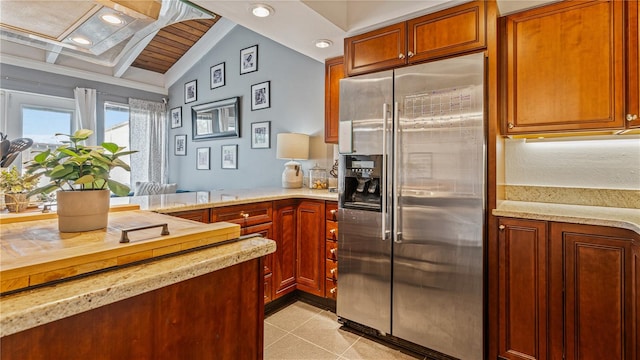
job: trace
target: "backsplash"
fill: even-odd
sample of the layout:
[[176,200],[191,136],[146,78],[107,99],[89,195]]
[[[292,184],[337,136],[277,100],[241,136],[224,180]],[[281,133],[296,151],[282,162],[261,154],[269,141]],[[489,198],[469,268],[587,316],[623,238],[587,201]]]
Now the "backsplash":
[[638,137],[621,136],[617,139],[578,140],[572,139],[565,141],[528,142],[522,139],[505,139],[505,186],[524,186],[558,188],[605,189],[632,190],[640,190],[640,141]]
[[578,205],[611,207],[624,208],[633,208],[640,209],[640,190],[597,189],[591,188],[578,188],[556,187],[506,185],[505,190],[506,200],[549,203]]

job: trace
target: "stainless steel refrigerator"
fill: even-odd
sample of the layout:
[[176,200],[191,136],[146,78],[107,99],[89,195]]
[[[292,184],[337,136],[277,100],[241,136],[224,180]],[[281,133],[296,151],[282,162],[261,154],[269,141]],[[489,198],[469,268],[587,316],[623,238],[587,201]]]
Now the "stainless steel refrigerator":
[[338,230],[338,281],[337,314],[345,323],[355,323],[459,359],[474,360],[483,358],[483,250],[485,226],[485,182],[486,176],[484,86],[485,56],[479,53],[399,69],[343,79],[340,85],[340,150]]

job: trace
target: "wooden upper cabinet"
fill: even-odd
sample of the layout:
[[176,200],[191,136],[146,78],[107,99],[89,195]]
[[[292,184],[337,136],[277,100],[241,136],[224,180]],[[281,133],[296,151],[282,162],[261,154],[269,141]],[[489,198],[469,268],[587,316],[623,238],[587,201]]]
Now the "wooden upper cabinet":
[[344,58],[341,56],[325,60],[325,132],[324,139],[325,143],[329,143],[338,144],[339,111],[340,79],[345,78],[344,65]]
[[345,63],[346,73],[350,76],[403,66],[406,62],[407,47],[406,36],[406,22],[402,22],[373,31],[345,39]]
[[624,8],[626,1],[565,1],[511,15],[505,17],[506,75],[506,107],[505,130],[507,134],[546,132],[599,130],[624,128],[625,87],[624,72],[624,33],[625,29]]
[[627,95],[627,110],[625,115],[628,127],[640,127],[640,53],[639,49],[640,33],[640,7],[637,0],[626,1],[627,7],[628,20],[627,33],[627,52],[628,56],[627,67],[628,76]]
[[474,1],[469,3],[407,21],[408,41],[408,51],[407,55],[410,63],[418,62],[441,57],[456,53],[460,53],[477,49],[484,48],[486,44],[485,25],[485,1]]

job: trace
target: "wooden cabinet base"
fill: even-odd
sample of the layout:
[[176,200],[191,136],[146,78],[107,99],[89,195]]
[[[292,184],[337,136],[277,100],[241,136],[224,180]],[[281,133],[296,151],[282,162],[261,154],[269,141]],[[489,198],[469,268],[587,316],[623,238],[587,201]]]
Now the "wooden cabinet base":
[[240,359],[262,359],[264,306],[263,301],[263,267],[261,258],[246,262],[108,305],[5,337],[0,340],[2,360],[21,359]]

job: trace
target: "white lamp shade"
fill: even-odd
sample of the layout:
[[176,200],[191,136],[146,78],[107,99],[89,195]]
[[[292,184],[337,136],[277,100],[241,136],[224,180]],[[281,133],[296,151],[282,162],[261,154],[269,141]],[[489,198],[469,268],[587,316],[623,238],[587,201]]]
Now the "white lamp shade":
[[277,158],[282,159],[295,159],[306,160],[309,156],[309,136],[305,134],[293,133],[279,133],[277,136]]

